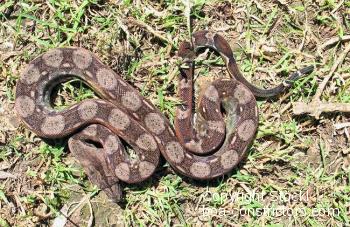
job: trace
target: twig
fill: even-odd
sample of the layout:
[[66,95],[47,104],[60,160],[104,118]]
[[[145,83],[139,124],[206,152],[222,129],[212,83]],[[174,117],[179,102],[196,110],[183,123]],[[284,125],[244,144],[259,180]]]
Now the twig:
[[[90,199],[93,194],[94,193],[91,193],[86,195],[78,202],[74,202],[69,205],[65,205],[60,211],[60,215],[59,215],[55,218],[53,223],[53,227],[56,227],[61,226],[66,224],[67,220],[69,220],[72,225],[78,226],[70,220],[69,219],[70,216],[75,212],[80,209],[87,203],[88,203],[90,210],[91,213],[92,212],[92,208],[91,206]],[[92,226],[90,225],[89,225],[93,220],[91,222],[91,215],[93,218],[93,215],[94,214],[90,213],[90,216],[88,226]],[[78,204],[74,207],[73,207],[71,211],[68,210],[75,204]]]
[[339,57],[335,63],[332,67],[329,73],[324,79],[318,88],[315,95],[313,99],[313,102],[319,101],[322,93],[326,85],[330,78],[331,78],[338,67],[340,65],[341,65],[347,55],[350,50],[350,42],[346,47],[345,49]]
[[292,103],[288,103],[280,112],[280,114],[282,114],[289,109],[292,105]]
[[318,101],[316,102],[312,101],[312,102],[308,104],[303,102],[295,102],[293,106],[293,113],[297,115],[304,114],[306,113],[311,115],[319,119],[319,115],[323,112],[343,112],[350,113],[350,104],[344,103],[330,103]]
[[315,95],[310,103],[308,104],[301,102],[297,102],[293,104],[293,113],[297,115],[304,114],[308,114],[318,119],[322,112],[345,112],[350,113],[350,104],[340,103],[329,103],[321,101],[321,97],[322,93],[326,86],[328,82],[334,74],[337,69],[343,62],[345,58],[350,51],[350,42],[345,48],[345,49],[338,58],[335,62],[327,76],[323,80],[317,90]]
[[339,8],[344,4],[344,0],[343,0],[330,12],[333,14],[337,11],[338,11]]
[[334,125],[335,127],[335,129],[340,129],[348,127],[350,127],[350,122],[346,122],[344,123],[339,123]]
[[94,220],[94,215],[92,207],[91,202],[92,201],[88,200],[89,209],[90,211],[90,215],[87,226],[89,227],[93,226]]
[[17,178],[14,174],[7,172],[3,171],[0,171],[0,180],[3,180],[9,178],[16,179]]
[[156,37],[163,41],[172,45],[173,45],[171,41],[167,38],[164,36],[159,32],[153,29],[152,27],[141,21],[133,19],[134,18],[128,18],[127,20],[123,20],[127,22],[127,23],[131,23],[135,25],[136,25],[145,29]]
[[328,49],[331,46],[339,42],[345,42],[350,40],[350,35],[344,35],[346,36],[338,37],[334,37],[330,39],[321,45],[318,49],[319,51],[323,51]]
[[281,21],[281,17],[277,17],[273,22],[272,24],[267,31],[266,34],[267,38],[268,36],[269,38],[272,33],[272,31],[274,31],[276,27],[280,22]]

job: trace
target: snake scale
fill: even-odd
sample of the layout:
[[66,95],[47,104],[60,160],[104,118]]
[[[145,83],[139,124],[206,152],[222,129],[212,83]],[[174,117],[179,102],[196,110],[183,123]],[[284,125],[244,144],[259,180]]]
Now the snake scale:
[[[246,80],[239,71],[231,49],[226,40],[218,34],[207,31],[200,31],[193,34],[193,46],[188,42],[183,42],[180,46],[178,54],[183,60],[186,66],[180,68],[178,95],[183,104],[177,106],[174,123],[175,131],[167,118],[149,101],[111,69],[102,63],[97,57],[87,50],[75,47],[59,48],[48,51],[31,61],[17,82],[15,108],[25,125],[39,136],[46,138],[60,138],[70,136],[68,143],[70,150],[83,166],[92,182],[96,184],[112,198],[119,200],[122,193],[118,181],[130,183],[140,182],[151,176],[157,167],[161,153],[177,172],[188,177],[201,180],[211,179],[229,172],[244,158],[248,147],[253,140],[258,126],[258,110],[255,96],[266,97],[277,95],[290,86],[294,80],[314,69],[310,66],[294,73],[284,82],[274,88],[266,90],[255,87]],[[193,114],[193,82],[194,58],[199,47],[209,47],[218,52],[223,59],[231,78],[214,80],[199,96],[197,112]],[[59,84],[74,77],[81,79],[98,94],[100,98],[85,100],[63,110],[55,110],[50,103],[52,90]],[[120,139],[131,145],[137,156],[136,160],[130,159]]]

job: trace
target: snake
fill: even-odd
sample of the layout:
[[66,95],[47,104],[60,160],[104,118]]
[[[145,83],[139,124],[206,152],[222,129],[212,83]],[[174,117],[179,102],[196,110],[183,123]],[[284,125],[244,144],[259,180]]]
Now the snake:
[[[121,196],[120,181],[127,183],[139,183],[150,177],[155,171],[162,155],[177,173],[198,180],[209,180],[228,173],[247,155],[248,148],[254,139],[258,127],[259,113],[255,97],[274,97],[293,85],[293,81],[314,70],[311,65],[293,73],[284,81],[276,87],[269,89],[258,88],[246,80],[239,70],[230,46],[222,35],[205,30],[192,33],[192,42],[183,41],[179,46],[178,55],[184,64],[180,66],[178,80],[178,96],[181,103],[175,108],[174,127],[167,117],[136,89],[110,68],[104,64],[91,51],[78,47],[62,47],[49,50],[30,61],[18,80],[16,87],[15,109],[25,126],[40,137],[49,139],[68,138],[69,149],[82,165],[90,180],[106,192],[109,197],[119,200]],[[217,52],[222,58],[231,78],[219,78],[210,83],[201,93],[198,99],[198,106],[195,112],[193,97],[193,75],[195,67],[195,58],[200,48],[210,48]],[[54,88],[59,84],[72,79],[79,78],[96,93],[98,98],[87,99],[62,110],[57,110],[52,106],[51,98]],[[136,158],[132,159],[125,148],[125,143],[135,151]]]

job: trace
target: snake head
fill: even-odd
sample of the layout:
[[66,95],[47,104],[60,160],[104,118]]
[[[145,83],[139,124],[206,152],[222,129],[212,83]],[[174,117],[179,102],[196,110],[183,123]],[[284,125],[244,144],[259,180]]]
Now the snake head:
[[122,197],[122,190],[121,186],[117,177],[114,173],[112,166],[108,163],[108,152],[103,148],[97,148],[88,144],[84,139],[83,136],[76,135],[68,140],[69,149],[82,166],[88,176],[89,180],[99,188],[105,192],[111,201],[115,202],[119,202]]
[[109,185],[109,187],[103,188],[102,189],[106,194],[111,201],[117,203],[121,201],[122,199],[122,186],[117,182],[113,183],[115,184]]
[[186,61],[187,60],[191,60],[195,58],[195,53],[192,46],[189,42],[182,42],[179,47],[178,56],[182,58]]

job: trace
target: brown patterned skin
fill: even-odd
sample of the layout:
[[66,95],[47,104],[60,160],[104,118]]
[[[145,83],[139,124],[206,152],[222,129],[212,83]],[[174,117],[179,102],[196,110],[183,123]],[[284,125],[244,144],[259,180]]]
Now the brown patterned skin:
[[[119,150],[125,151],[119,145],[120,140],[114,133],[102,125],[94,124],[85,128],[79,133],[77,133],[70,138],[68,142],[71,152],[83,167],[91,182],[99,186],[100,189],[104,190],[108,197],[114,201],[121,201],[122,190],[118,179],[114,173],[113,165],[111,164],[111,160],[117,159]],[[102,145],[102,148],[98,148],[92,145],[91,142]]]
[[[189,177],[202,180],[211,179],[229,172],[235,167],[246,154],[247,148],[254,138],[258,123],[258,110],[254,96],[269,96],[279,94],[288,84],[280,85],[283,89],[260,90],[247,82],[239,72],[228,44],[221,36],[203,30],[194,34],[194,48],[184,41],[178,53],[190,67],[181,69],[179,84],[179,95],[184,103],[176,110],[175,131],[167,118],[135,89],[88,51],[80,48],[56,48],[32,60],[17,83],[15,108],[27,127],[41,137],[50,138],[59,138],[72,135],[68,142],[70,150],[82,164],[92,182],[96,184],[115,200],[120,200],[121,190],[117,182],[121,180],[128,183],[140,182],[152,175],[159,161],[160,152],[176,171]],[[194,121],[192,112],[193,80],[192,81],[194,49],[204,46],[213,48],[221,54],[233,79],[219,79],[214,81],[203,93],[199,100],[199,107]],[[86,100],[60,111],[54,110],[50,104],[51,91],[58,84],[75,76],[84,81],[99,95],[100,99]],[[130,160],[119,138],[127,142],[134,150],[139,158],[135,161]],[[226,120],[221,111],[221,106],[226,110]],[[94,142],[102,147],[93,146]]]

